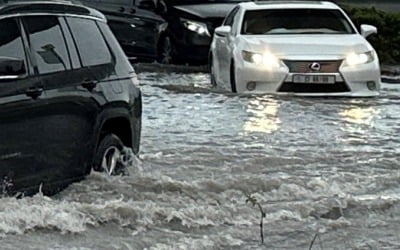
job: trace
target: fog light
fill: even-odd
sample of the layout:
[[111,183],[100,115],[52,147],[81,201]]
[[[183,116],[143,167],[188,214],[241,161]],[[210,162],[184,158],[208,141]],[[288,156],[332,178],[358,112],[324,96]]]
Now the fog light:
[[372,91],[372,90],[376,90],[376,83],[373,81],[368,81],[367,84],[367,88]]
[[247,84],[247,88],[249,91],[253,91],[256,87],[256,82],[248,82]]

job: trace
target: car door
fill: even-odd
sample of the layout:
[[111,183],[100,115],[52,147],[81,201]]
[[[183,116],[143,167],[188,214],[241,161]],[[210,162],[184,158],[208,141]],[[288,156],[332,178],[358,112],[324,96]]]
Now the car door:
[[49,171],[48,166],[41,163],[47,152],[42,151],[42,147],[46,142],[43,137],[48,132],[43,125],[45,121],[45,115],[47,107],[47,103],[43,91],[41,81],[34,74],[31,62],[26,55],[29,55],[26,40],[23,39],[22,27],[19,19],[11,18],[0,19],[0,131],[0,175],[2,188],[1,192],[9,192],[13,193],[16,190],[23,190],[31,187],[38,188]]
[[[82,67],[78,54],[74,46],[75,42],[72,37],[65,19],[61,17],[48,15],[49,16],[27,16],[23,18],[31,49],[31,54],[41,80],[47,104],[47,109],[43,111],[41,128],[45,132],[41,134],[42,140],[41,151],[43,155],[40,163],[51,169],[45,182],[45,186],[63,182],[67,183],[82,176],[90,166],[93,128],[98,106],[92,91],[95,87],[96,82],[88,68]],[[86,30],[81,34],[90,39],[99,39]],[[98,51],[98,57],[102,53]]]
[[231,33],[226,36],[218,36],[218,43],[217,47],[218,53],[220,74],[222,82],[229,84],[230,82],[230,70],[232,59],[232,47],[234,38],[233,25],[234,19],[239,9],[239,7],[235,7],[227,16],[223,23],[223,26],[230,26],[232,30],[231,29]]
[[135,32],[137,32],[138,36],[136,47],[137,53],[143,57],[152,58],[157,58],[158,52],[158,44],[161,32],[163,28],[162,25],[165,21],[161,17],[155,13],[156,9],[156,6],[153,0],[132,0],[136,2],[135,3],[136,11],[134,19],[135,19]]
[[[89,81],[93,82],[92,89],[84,83],[79,89],[91,97],[85,101],[90,103],[86,106],[95,108],[95,112],[89,111],[87,116],[91,119],[86,136],[83,138],[87,139],[85,146],[88,153],[94,153],[95,149],[97,145],[97,141],[100,137],[100,128],[103,118],[103,113],[111,101],[121,100],[120,95],[126,95],[118,79],[116,64],[117,58],[112,53],[99,27],[100,22],[104,24],[104,21],[98,20],[97,21],[90,19],[74,17],[67,17],[66,20],[71,30],[71,34],[74,39],[83,69],[87,70],[89,74]],[[92,161],[93,155],[86,159]]]

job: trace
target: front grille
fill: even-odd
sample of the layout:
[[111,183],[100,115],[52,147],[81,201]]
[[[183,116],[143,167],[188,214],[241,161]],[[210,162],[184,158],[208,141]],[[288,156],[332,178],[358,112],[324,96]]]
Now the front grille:
[[343,82],[337,82],[333,84],[303,84],[288,82],[284,82],[279,89],[278,92],[283,92],[304,93],[328,93],[345,92],[349,92],[350,90],[347,85]]
[[[302,61],[284,60],[285,65],[288,67],[290,72],[293,73],[337,73],[339,72],[339,68],[342,62],[342,60],[330,61]],[[314,63],[319,63],[320,65],[320,69],[319,71],[315,71],[310,68],[310,65]]]

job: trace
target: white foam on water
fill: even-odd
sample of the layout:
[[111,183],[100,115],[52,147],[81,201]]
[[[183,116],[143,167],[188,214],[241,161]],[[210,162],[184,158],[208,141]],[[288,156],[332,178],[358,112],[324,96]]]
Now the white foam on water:
[[77,208],[78,204],[55,200],[39,194],[32,197],[28,197],[20,199],[12,198],[3,198],[0,207],[0,232],[4,234],[23,234],[29,231],[43,229],[55,230],[64,233],[79,233],[84,231],[87,225],[92,225],[94,222]]

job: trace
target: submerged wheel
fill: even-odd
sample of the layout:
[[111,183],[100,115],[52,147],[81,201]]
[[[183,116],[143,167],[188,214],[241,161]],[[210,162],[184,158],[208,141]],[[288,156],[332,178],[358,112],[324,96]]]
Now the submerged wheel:
[[230,81],[232,92],[235,93],[237,92],[236,86],[235,73],[235,66],[233,61],[231,62],[230,73]]
[[214,68],[212,55],[210,55],[209,60],[209,66],[210,78],[210,82],[213,87],[216,87],[217,85],[215,78],[215,70]]
[[172,64],[173,62],[173,48],[171,40],[169,36],[164,36],[161,41],[159,49],[158,62],[162,64]]
[[116,175],[125,174],[125,166],[121,163],[122,154],[124,146],[122,142],[119,137],[114,134],[108,134],[101,140],[97,148],[95,156],[94,165],[94,170],[107,173],[107,175]]

